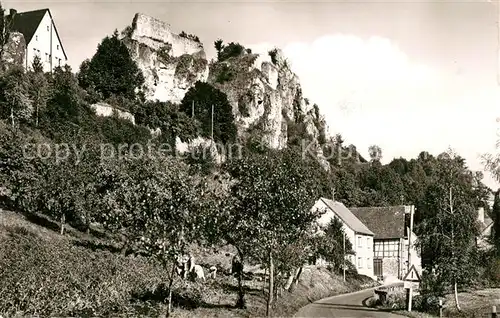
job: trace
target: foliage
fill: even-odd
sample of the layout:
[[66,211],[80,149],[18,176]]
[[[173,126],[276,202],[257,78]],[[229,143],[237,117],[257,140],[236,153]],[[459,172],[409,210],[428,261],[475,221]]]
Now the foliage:
[[155,129],[159,128],[161,132],[161,141],[164,142],[169,143],[174,150],[175,146],[175,141],[177,137],[183,142],[189,142],[200,135],[200,123],[193,117],[179,110],[179,106],[168,102],[148,102],[136,111],[135,116],[137,123],[148,127],[151,129]]
[[437,163],[437,177],[427,189],[425,198],[419,207],[420,215],[423,219],[416,228],[416,233],[419,238],[416,243],[422,250],[423,256],[423,267],[430,273],[436,277],[436,282],[442,284],[457,284],[461,286],[468,286],[477,275],[477,249],[475,245],[475,239],[478,233],[478,228],[476,222],[476,209],[472,174],[467,169],[463,158],[449,152],[439,156]]
[[276,48],[274,49],[269,51],[268,53],[269,57],[270,55],[271,61],[274,65],[277,65],[278,61],[277,58],[278,54],[278,50]]
[[214,43],[217,53],[217,58],[219,62],[222,62],[229,59],[233,57],[238,57],[246,53],[245,47],[240,44],[236,42],[231,42],[227,44],[223,44],[223,40],[219,39],[214,42]]
[[183,31],[178,35],[181,37],[182,37],[192,40],[196,42],[201,43],[201,42],[198,36],[197,36],[193,34],[188,34],[184,31]]
[[345,236],[345,250],[343,243],[343,237],[345,234],[342,228],[342,223],[338,218],[333,218],[322,231],[321,235],[317,235],[312,238],[312,250],[314,258],[320,258],[330,263],[330,265],[335,272],[339,273],[343,269],[344,261],[344,254],[352,251],[352,244],[349,239]]
[[35,55],[33,59],[33,61],[31,67],[33,72],[36,73],[43,73],[43,65],[41,61],[41,58],[37,55]]
[[5,119],[9,118],[13,126],[17,123],[17,125],[29,123],[32,117],[33,111],[33,102],[30,97],[30,88],[23,69],[21,66],[16,66],[9,69],[0,79],[0,112],[1,118]]
[[219,72],[216,78],[216,82],[222,84],[226,82],[230,81],[235,78],[235,74],[228,65],[224,64],[222,64]]
[[142,126],[137,126],[131,123],[129,120],[114,116],[112,117],[98,117],[96,120],[99,126],[101,135],[105,141],[109,142],[118,147],[118,145],[123,144],[131,145],[136,144],[145,145],[151,138],[150,130]]
[[81,66],[78,79],[81,86],[86,89],[93,86],[105,99],[113,95],[122,96],[131,99],[136,99],[136,90],[140,89],[144,83],[144,78],[141,71],[135,62],[131,57],[127,47],[123,42],[118,39],[118,33],[116,32],[110,37],[105,37],[99,45],[95,54],[90,61],[84,61]]
[[500,256],[500,188],[495,194],[493,207],[492,210],[493,225],[491,233],[491,238],[492,242],[494,245],[498,256]]
[[194,87],[190,88],[182,100],[179,110],[189,116],[193,116],[193,104],[194,106],[194,118],[200,122],[201,133],[202,137],[211,138],[212,122],[212,106],[213,108],[213,135],[214,141],[227,144],[236,140],[237,136],[237,130],[231,106],[225,94],[219,90],[207,83],[197,82]]

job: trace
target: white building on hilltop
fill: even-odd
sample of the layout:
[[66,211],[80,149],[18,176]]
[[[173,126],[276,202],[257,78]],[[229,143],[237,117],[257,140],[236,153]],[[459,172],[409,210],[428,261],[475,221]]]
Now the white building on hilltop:
[[68,60],[61,40],[56,27],[51,13],[49,9],[44,9],[19,13],[12,8],[6,20],[10,25],[10,31],[23,33],[26,43],[26,48],[24,65],[25,69],[31,69],[32,64],[35,56],[39,56],[45,72],[52,72],[57,67],[66,65]]

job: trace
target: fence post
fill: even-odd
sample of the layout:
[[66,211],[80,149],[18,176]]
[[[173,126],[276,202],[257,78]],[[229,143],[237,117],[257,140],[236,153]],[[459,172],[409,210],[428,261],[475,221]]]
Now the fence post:
[[439,299],[439,316],[440,318],[443,317],[443,303],[442,299]]
[[492,318],[497,318],[497,313],[496,306],[492,306]]

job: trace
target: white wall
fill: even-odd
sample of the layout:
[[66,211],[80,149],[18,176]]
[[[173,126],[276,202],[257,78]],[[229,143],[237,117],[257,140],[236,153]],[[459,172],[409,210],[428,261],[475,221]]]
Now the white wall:
[[[56,33],[54,25],[48,12],[46,13],[27,47],[26,60],[25,66],[30,70],[35,54],[39,54],[44,67],[44,72],[51,72],[51,61],[52,63],[52,70],[58,66],[63,66],[68,63],[63,52],[61,44]],[[51,48],[51,37],[52,39],[52,51]],[[59,65],[59,61],[61,61]]]
[[[410,265],[415,265],[415,267],[419,273],[420,274],[422,274],[422,270],[421,257],[419,252],[415,246],[415,243],[417,239],[417,237],[413,232],[412,235],[412,241],[411,258]],[[404,276],[407,272],[406,267],[407,269],[408,251],[408,246],[409,242],[408,239],[404,239],[403,241],[404,247],[403,245],[403,250],[402,261],[403,259],[402,270]]]
[[[331,221],[333,217],[337,217],[342,223],[344,232],[347,238],[352,244],[355,255],[347,257],[354,265],[357,269],[359,274],[362,274],[374,278],[373,269],[373,236],[357,233],[349,227],[332,211],[328,208],[322,200],[318,200],[313,207],[313,210],[326,210],[326,213],[323,214],[318,218],[317,222],[319,226],[326,226]],[[361,267],[358,266],[358,258],[361,258]],[[361,247],[358,243],[358,237],[361,237]],[[370,241],[367,243],[367,238]]]

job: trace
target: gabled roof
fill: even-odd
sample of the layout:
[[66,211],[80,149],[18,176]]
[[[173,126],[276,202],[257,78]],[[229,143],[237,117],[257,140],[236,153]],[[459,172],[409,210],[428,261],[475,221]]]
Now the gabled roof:
[[327,207],[333,212],[350,228],[357,233],[365,234],[370,235],[374,235],[374,233],[364,224],[346,207],[342,203],[331,200],[324,198],[319,199],[324,202]]
[[389,207],[351,207],[350,209],[353,214],[364,223],[367,227],[373,231],[375,235],[374,239],[388,239],[401,238],[405,237],[405,206],[391,206]]
[[[66,59],[67,57],[61,40],[51,14],[50,10],[46,8],[38,10],[24,12],[15,14],[12,23],[10,27],[11,31],[16,31],[22,33],[25,39],[27,45],[29,44],[40,24],[44,16],[48,12],[53,24],[54,29],[57,36],[61,44],[61,48]],[[12,18],[9,14],[8,19]]]

